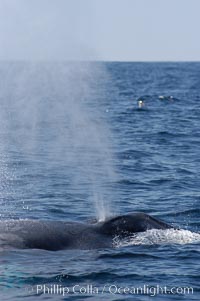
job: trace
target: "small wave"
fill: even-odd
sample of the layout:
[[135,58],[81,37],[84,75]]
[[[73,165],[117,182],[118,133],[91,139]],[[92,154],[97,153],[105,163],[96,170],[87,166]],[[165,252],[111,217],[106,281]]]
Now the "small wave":
[[194,209],[190,209],[178,212],[178,213],[175,214],[177,215],[192,215],[196,216],[197,214],[197,217],[200,213],[200,208],[196,208]]
[[171,229],[163,230],[151,229],[153,230],[147,230],[146,232],[138,233],[132,236],[122,239],[118,237],[115,238],[113,243],[115,247],[122,247],[136,245],[144,245],[165,244],[183,244],[196,243],[200,243],[200,234],[186,230],[181,229],[179,230],[175,229]]
[[134,258],[145,259],[143,258],[152,259],[158,259],[159,257],[159,256],[143,253],[136,253],[128,252],[122,253],[124,252],[120,253],[122,252],[116,254],[110,253],[112,254],[103,254],[98,257],[98,259],[129,259],[133,258],[136,259]]

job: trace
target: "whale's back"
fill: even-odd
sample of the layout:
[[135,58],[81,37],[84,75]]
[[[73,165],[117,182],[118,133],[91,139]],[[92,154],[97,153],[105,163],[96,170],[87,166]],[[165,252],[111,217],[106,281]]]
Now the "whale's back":
[[19,248],[24,249],[28,248],[33,249],[41,249],[50,250],[54,251],[64,249],[92,249],[110,246],[112,242],[101,234],[98,230],[98,226],[91,224],[87,224],[75,222],[51,221],[27,220],[7,220],[3,221],[0,221],[0,248]]
[[52,250],[57,250],[69,247],[73,247],[74,243],[77,241],[77,237],[81,237],[81,232],[84,230],[82,225],[78,223],[69,223],[53,221],[24,220],[8,220],[0,222],[0,247],[5,247],[28,248],[34,248]]
[[33,249],[42,249],[54,251],[64,249],[90,249],[107,248],[113,246],[113,240],[117,235],[122,237],[139,232],[143,232],[152,229],[165,229],[172,228],[171,226],[155,218],[143,213],[132,213],[130,214],[124,215],[112,218],[104,222],[87,223],[56,221],[24,220],[10,220],[0,221],[0,248],[19,248],[24,249],[28,248]]
[[140,232],[145,232],[146,230],[157,229],[168,229],[173,227],[164,222],[149,215],[144,213],[137,212],[135,213],[130,213],[126,215],[118,216],[110,219],[104,222],[101,228],[102,233],[109,235],[127,235]]

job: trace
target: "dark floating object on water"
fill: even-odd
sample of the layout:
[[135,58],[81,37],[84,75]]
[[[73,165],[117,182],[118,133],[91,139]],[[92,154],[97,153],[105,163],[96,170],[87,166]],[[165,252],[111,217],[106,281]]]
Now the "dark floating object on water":
[[158,104],[163,102],[168,103],[172,103],[176,101],[178,101],[178,99],[173,96],[159,95],[143,95],[137,99],[137,106],[139,109],[143,109],[150,106],[151,105]]
[[64,249],[88,249],[109,248],[113,247],[113,239],[117,236],[121,238],[127,237],[139,232],[145,232],[146,230],[157,229],[168,229],[173,227],[160,220],[143,213],[130,213],[130,214],[114,217],[103,222],[89,223],[70,222],[58,221],[23,220],[10,220],[0,221],[0,248],[39,249],[49,250],[54,251]]
[[158,97],[161,101],[162,100],[174,101],[176,99],[172,96],[167,96],[161,95]]

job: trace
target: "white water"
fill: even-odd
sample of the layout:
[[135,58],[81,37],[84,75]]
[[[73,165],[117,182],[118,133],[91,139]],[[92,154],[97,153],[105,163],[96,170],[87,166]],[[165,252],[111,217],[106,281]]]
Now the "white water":
[[153,245],[157,244],[159,245],[178,244],[182,244],[199,243],[200,241],[200,234],[186,230],[181,229],[179,230],[171,229],[161,230],[155,229],[151,229],[153,230],[148,230],[145,232],[138,233],[132,236],[128,237],[124,239],[115,238],[114,243],[115,247],[121,247],[137,245]]

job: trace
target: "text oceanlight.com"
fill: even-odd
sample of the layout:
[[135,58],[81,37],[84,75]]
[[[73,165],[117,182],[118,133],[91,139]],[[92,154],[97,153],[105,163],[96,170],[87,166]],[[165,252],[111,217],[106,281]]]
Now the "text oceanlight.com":
[[35,285],[37,286],[26,288],[31,294],[33,292],[37,294],[54,295],[60,295],[65,296],[69,294],[84,295],[110,294],[114,295],[118,294],[123,295],[147,295],[152,296],[169,294],[174,295],[188,295],[194,293],[192,287],[173,287],[156,285],[154,286],[146,285],[135,287],[137,286],[122,286],[115,284],[106,284],[103,286],[95,286],[91,284],[81,285],[77,284],[69,287],[56,284],[50,285],[45,284],[39,285]]

